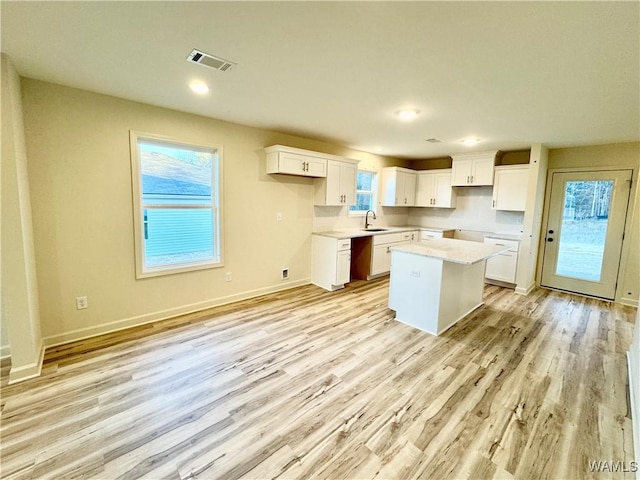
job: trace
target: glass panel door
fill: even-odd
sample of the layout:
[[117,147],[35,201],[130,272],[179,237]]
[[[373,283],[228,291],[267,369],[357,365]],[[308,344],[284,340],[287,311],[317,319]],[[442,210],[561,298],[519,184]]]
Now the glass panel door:
[[550,200],[546,230],[542,269],[541,285],[608,299],[614,299],[620,260],[620,256],[630,188],[631,170],[575,172],[561,172],[552,174]]
[[555,274],[589,281],[600,281],[609,216],[609,208],[614,184],[613,180],[595,181],[569,181],[565,183],[564,202],[563,214],[558,245],[558,257]]

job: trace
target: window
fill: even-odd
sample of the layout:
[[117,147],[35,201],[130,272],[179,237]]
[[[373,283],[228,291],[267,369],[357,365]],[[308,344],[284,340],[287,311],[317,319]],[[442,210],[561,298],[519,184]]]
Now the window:
[[373,210],[375,213],[377,201],[377,172],[368,170],[363,170],[359,169],[357,174],[356,197],[356,204],[349,207],[349,215],[364,215],[369,210]]
[[152,135],[131,132],[131,155],[133,182],[136,262],[136,277],[140,278],[222,266],[221,240],[220,197],[222,151],[221,147],[188,144]]

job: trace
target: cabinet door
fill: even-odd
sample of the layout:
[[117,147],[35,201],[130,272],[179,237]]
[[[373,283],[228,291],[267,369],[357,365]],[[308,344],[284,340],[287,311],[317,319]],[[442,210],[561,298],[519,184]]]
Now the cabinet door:
[[456,205],[456,193],[452,187],[451,182],[451,173],[443,173],[435,175],[434,184],[434,203],[432,206],[444,208],[454,208]]
[[388,244],[383,244],[381,245],[376,245],[373,247],[372,254],[370,274],[372,275],[376,275],[390,271],[390,252]]
[[327,160],[311,157],[305,157],[306,164],[305,171],[305,175],[309,176],[318,177],[325,177],[327,173]]
[[397,172],[390,170],[383,169],[381,177],[381,197],[382,195],[381,204],[383,206],[396,206]]
[[470,184],[470,180],[471,176],[473,161],[472,159],[454,159],[452,163],[452,180],[451,182],[452,186],[465,186]]
[[493,191],[493,201],[492,205],[494,210],[521,211],[525,211],[528,176],[528,168],[519,168],[515,169],[508,169],[500,170],[496,169]]
[[414,206],[415,202],[416,186],[416,175],[412,173],[402,172],[401,171],[403,179],[403,195],[404,199],[401,205],[410,206]]
[[433,205],[435,187],[436,175],[432,174],[421,173],[417,175],[416,199],[415,206],[429,207]]
[[326,192],[326,205],[341,205],[341,163],[331,160],[327,162]]
[[342,163],[341,168],[340,182],[341,186],[341,193],[343,196],[343,204],[348,205],[355,205],[356,201],[356,188],[357,166],[349,163]]
[[493,185],[494,169],[494,158],[487,158],[485,159],[479,159],[473,160],[473,167],[471,175],[471,182],[470,184],[478,186],[487,185]]
[[489,238],[485,238],[484,243],[490,244],[503,247],[509,247],[510,250],[496,256],[489,258],[486,263],[485,277],[491,279],[502,281],[502,282],[515,283],[519,245],[517,241]]
[[515,283],[517,260],[517,253],[515,252],[509,251],[487,259],[486,266],[485,277],[488,278],[510,283]]
[[306,159],[304,156],[296,154],[288,153],[279,153],[280,173],[285,173],[299,175],[305,175]]
[[349,282],[350,280],[351,253],[350,250],[344,250],[337,253],[336,280],[335,285],[342,285]]

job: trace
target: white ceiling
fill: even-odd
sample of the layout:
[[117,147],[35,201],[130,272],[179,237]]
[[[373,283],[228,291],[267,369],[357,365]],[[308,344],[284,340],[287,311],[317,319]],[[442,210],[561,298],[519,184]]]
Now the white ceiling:
[[[318,138],[361,150],[408,158],[429,158],[470,150],[459,141],[470,136],[483,140],[471,150],[515,150],[540,142],[553,148],[640,140],[640,2],[89,2],[15,2],[1,1],[1,46],[21,75],[247,125]],[[185,62],[193,47],[238,63],[225,73]],[[195,78],[206,82],[212,90],[205,98],[194,95],[186,85]],[[406,106],[420,110],[418,118],[409,124],[398,120],[395,112]],[[434,145],[424,140],[435,137],[443,141]]]

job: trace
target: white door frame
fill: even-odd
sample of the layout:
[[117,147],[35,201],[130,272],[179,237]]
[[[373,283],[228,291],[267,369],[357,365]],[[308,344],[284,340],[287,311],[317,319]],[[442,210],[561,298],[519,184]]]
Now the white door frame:
[[638,220],[633,219],[640,215],[640,211],[635,211],[634,208],[638,206],[637,196],[640,192],[638,188],[638,184],[639,168],[625,164],[620,165],[573,167],[548,169],[547,174],[543,207],[539,237],[539,247],[537,253],[536,278],[535,279],[536,286],[541,287],[542,267],[544,256],[544,245],[547,231],[547,227],[550,207],[551,189],[551,183],[554,173],[593,172],[597,171],[618,170],[632,170],[632,185],[630,191],[627,209],[627,216],[624,231],[625,236],[622,247],[620,266],[618,274],[618,282],[614,301],[623,304],[638,307],[637,301],[632,300],[630,301],[623,297],[623,280],[625,279],[631,246],[633,223]]

